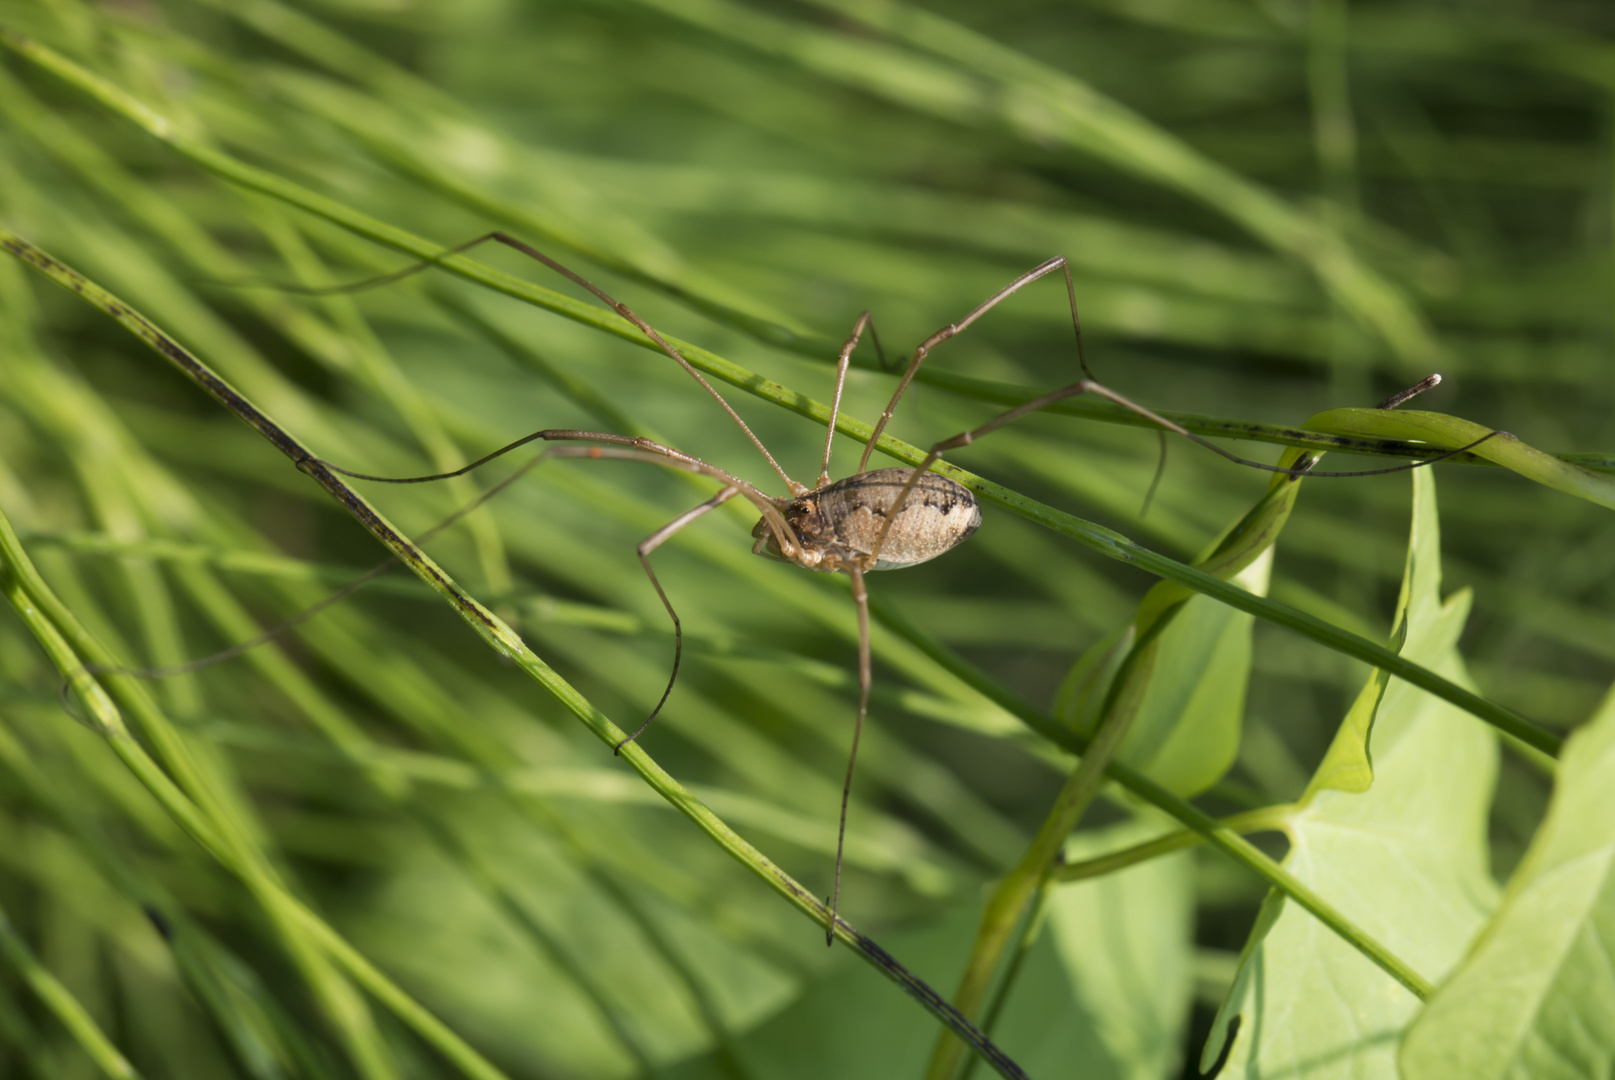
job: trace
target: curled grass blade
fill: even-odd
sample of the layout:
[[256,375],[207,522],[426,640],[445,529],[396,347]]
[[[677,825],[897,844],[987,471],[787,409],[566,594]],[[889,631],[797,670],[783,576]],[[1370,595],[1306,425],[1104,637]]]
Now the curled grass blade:
[[[1313,417],[1309,425],[1351,436],[1418,440],[1430,446],[1452,448],[1466,445],[1488,434],[1490,429],[1462,418],[1417,410],[1400,411],[1349,409],[1334,409]],[[1474,448],[1475,454],[1540,484],[1615,510],[1615,478],[1573,461],[1568,461],[1530,446],[1505,431]]]

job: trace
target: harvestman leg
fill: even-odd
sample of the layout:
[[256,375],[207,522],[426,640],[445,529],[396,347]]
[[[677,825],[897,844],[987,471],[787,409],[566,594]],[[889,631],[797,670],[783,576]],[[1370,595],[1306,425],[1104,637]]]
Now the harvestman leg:
[[[682,658],[682,623],[651,565],[648,556],[680,530],[740,494],[762,513],[781,551],[792,555],[797,549],[795,539],[774,501],[750,484],[700,459],[645,438],[573,429],[547,429],[524,436],[452,472],[405,478],[384,477],[350,470],[322,460],[322,464],[333,471],[356,479],[403,484],[421,483],[461,476],[500,456],[534,441],[577,441],[608,444],[583,447],[552,446],[519,470],[519,476],[551,457],[646,461],[719,480],[726,485],[714,496],[676,518],[637,545],[641,565],[672,621],[675,634],[675,658],[669,681],[656,706],[638,728],[615,745],[614,754],[639,737],[660,712],[675,685]],[[456,514],[453,521],[514,480],[514,476],[500,483],[481,499]],[[435,533],[447,525],[447,521],[431,530]]]
[[829,470],[833,440],[851,355],[859,342],[865,329],[869,328],[878,348],[878,337],[874,336],[871,313],[866,309],[858,317],[851,333],[842,346],[839,353],[830,413],[820,474],[815,487],[823,487],[830,483]]
[[[912,473],[889,511],[872,553],[878,556],[887,534],[919,479],[946,451],[967,446],[988,433],[1064,399],[1085,394],[1099,396],[1156,424],[1159,431],[1175,433],[1237,464],[1294,477],[1352,477],[1388,474],[1433,463],[1469,450],[1497,434],[1493,432],[1455,450],[1412,464],[1379,469],[1329,472],[1314,471],[1308,462],[1296,467],[1277,466],[1243,458],[1095,381],[1086,359],[1072,278],[1065,256],[1056,256],[1018,277],[959,320],[936,331],[919,346],[874,429],[860,459],[859,472],[867,471],[868,459],[906,389],[933,348],[957,335],[1003,300],[1057,269],[1063,272],[1083,379],[1003,412],[979,426],[933,444],[926,457]],[[1392,408],[1439,381],[1439,376],[1434,376],[1388,400]]]
[[[859,701],[841,798],[832,894],[828,899],[829,917],[826,926],[826,946],[833,944],[838,915],[846,826],[855,767],[872,687],[872,662],[869,624],[868,593],[862,570],[853,565],[845,570],[851,581],[851,591],[856,605],[858,624]],[[821,488],[831,483],[829,470],[834,437],[851,356],[867,328],[884,368],[884,354],[869,311],[865,310],[858,317],[850,334],[840,349],[821,468],[816,487]]]
[[906,390],[931,350],[964,330],[1003,300],[1056,269],[1063,270],[1077,335],[1080,362],[1085,375],[1091,377],[1082,348],[1080,326],[1076,321],[1076,303],[1073,282],[1064,256],[1056,256],[1020,276],[973,309],[962,319],[938,330],[919,345],[892,396],[876,424],[859,462],[858,473],[868,471],[868,462],[874,448]]
[[851,333],[840,349],[821,469],[815,488],[821,488],[832,482],[829,470],[832,446],[851,355],[858,345],[865,330],[869,333],[882,369],[886,371],[886,359],[870,312],[866,309],[858,317]]
[[837,923],[846,825],[855,765],[872,687],[872,664],[868,596],[863,571],[854,566],[846,570],[851,580],[851,591],[856,604],[858,624],[859,703],[841,800],[833,889],[829,904],[829,920],[826,931],[826,946],[833,944],[834,930]]
[[659,546],[685,527],[729,500],[741,490],[729,485],[712,498],[684,513],[658,530],[639,544],[637,550],[640,561],[644,570],[671,619],[675,632],[675,656],[669,680],[660,699],[649,715],[635,731],[616,744],[613,753],[619,753],[624,745],[637,739],[657,716],[668,699],[675,684],[680,667],[682,651],[682,636],[681,621],[652,568],[648,556]]
[[443,260],[490,241],[504,245],[540,263],[593,294],[680,365],[719,405],[746,436],[786,485],[794,498],[808,490],[789,476],[752,430],[726,400],[682,354],[656,330],[624,304],[614,298],[592,282],[536,248],[502,231],[492,231],[389,274],[351,284],[332,287],[285,287],[285,291],[316,295],[340,292],[349,292],[387,285],[442,264]]
[[[327,596],[292,616],[272,626],[250,639],[193,661],[157,667],[140,667],[85,665],[85,670],[93,674],[103,673],[118,674],[144,679],[166,678],[202,670],[235,658],[272,641],[350,596],[400,563],[402,557],[396,553]],[[513,485],[546,458],[549,454],[540,454],[413,539],[414,543],[422,547],[432,539]],[[355,477],[362,476],[320,459],[315,459],[332,471]],[[439,478],[432,477],[397,480],[378,477],[362,477],[386,482],[409,483]],[[474,465],[444,476],[459,476]],[[490,456],[497,456],[514,447],[506,447]]]

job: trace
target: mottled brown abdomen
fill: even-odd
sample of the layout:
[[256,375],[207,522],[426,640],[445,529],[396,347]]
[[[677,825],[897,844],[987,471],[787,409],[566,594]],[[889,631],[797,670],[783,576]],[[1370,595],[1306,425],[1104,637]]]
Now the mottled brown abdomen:
[[[981,522],[979,507],[973,494],[961,485],[936,473],[924,473],[909,492],[876,553],[875,547],[892,507],[914,470],[893,467],[859,474],[807,493],[784,507],[782,511],[803,549],[804,558],[792,560],[819,570],[834,571],[853,564],[864,570],[894,569],[915,565],[941,555],[972,535]],[[753,532],[762,542],[758,553],[783,558],[764,521]]]

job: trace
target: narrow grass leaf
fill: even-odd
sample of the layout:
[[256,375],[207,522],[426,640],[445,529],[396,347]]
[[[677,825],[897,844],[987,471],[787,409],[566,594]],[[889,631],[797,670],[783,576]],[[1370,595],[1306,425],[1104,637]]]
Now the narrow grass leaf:
[[[1179,796],[1189,796],[1205,790],[1225,774],[1238,752],[1252,652],[1253,617],[1200,595],[1190,597],[1159,637],[1154,671],[1130,731],[1118,753],[1118,758]],[[1272,559],[1271,548],[1231,580],[1259,596],[1265,593]]]
[[[1074,1002],[1064,1011],[1057,1002],[1032,1001],[1029,994],[1012,1000],[1026,1025],[1040,1024],[1052,1061],[1083,1061],[1091,1071],[1084,1076],[1153,1080],[1181,1067],[1181,1046],[1189,1013],[1192,972],[1193,867],[1188,855],[1175,855],[1076,884],[1052,885],[1044,933],[1053,937],[1056,951],[1071,983]],[[1143,840],[1158,831],[1162,818],[1152,812],[1147,819],[1080,834],[1065,846],[1066,862],[1075,862]]]

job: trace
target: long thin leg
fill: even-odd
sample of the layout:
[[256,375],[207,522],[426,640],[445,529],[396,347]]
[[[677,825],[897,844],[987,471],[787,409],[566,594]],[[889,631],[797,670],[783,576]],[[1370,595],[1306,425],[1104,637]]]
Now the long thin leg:
[[1153,474],[1140,508],[1139,515],[1140,519],[1146,517],[1165,470],[1167,462],[1168,448],[1167,432],[1163,429],[1156,429],[1159,447],[1157,466]]
[[830,483],[830,469],[831,450],[851,355],[859,342],[864,331],[867,327],[879,353],[878,337],[875,333],[870,312],[865,310],[859,316],[850,335],[843,344],[840,351],[821,470],[816,487],[822,487]]
[[[532,434],[454,472],[426,477],[391,478],[353,472],[316,458],[327,469],[357,478],[387,483],[416,483],[461,475],[503,453],[539,438],[605,442],[618,445],[578,447],[552,446],[415,538],[416,545],[423,545],[514,484],[540,464],[552,458],[579,458],[645,461],[717,479],[726,483],[724,501],[738,493],[748,498],[770,523],[782,552],[791,555],[796,551],[794,537],[773,500],[750,485],[699,459],[645,439],[606,433],[555,429]],[[138,678],[163,678],[197,671],[234,658],[277,637],[341,601],[399,563],[401,558],[395,554],[318,602],[247,641],[203,658],[177,665],[151,668],[124,667],[97,669]]]
[[[789,559],[796,554],[796,540],[774,501],[746,482],[705,461],[645,438],[574,429],[546,429],[526,435],[453,472],[416,477],[390,478],[355,472],[321,461],[327,468],[358,479],[401,484],[428,482],[464,474],[509,451],[537,440],[554,441],[579,441],[607,444],[583,447],[554,446],[520,470],[524,472],[548,457],[577,457],[595,459],[644,460],[718,479],[726,485],[717,495],[675,519],[637,546],[640,562],[669,615],[675,630],[675,656],[669,681],[654,709],[638,728],[614,747],[614,753],[620,753],[621,747],[635,740],[653,721],[667,701],[676,682],[682,658],[682,623],[650,564],[648,556],[677,531],[741,493],[762,512],[782,553]],[[490,495],[510,483],[508,479],[490,491]]]
[[1328,477],[1356,477],[1388,474],[1426,466],[1467,451],[1499,433],[1491,432],[1467,445],[1412,464],[1375,469],[1334,472],[1318,472],[1303,467],[1287,468],[1243,458],[1194,433],[1090,379],[1083,380],[1009,410],[975,428],[936,444],[920,468],[922,472],[944,452],[968,445],[982,436],[1060,400],[1086,393],[1095,394],[1150,420],[1161,428],[1186,438],[1233,462],[1259,470],[1295,476]]
[[[1002,413],[977,427],[935,444],[911,475],[888,511],[872,552],[878,556],[887,534],[921,475],[925,472],[947,451],[969,445],[979,438],[1024,416],[1064,399],[1086,393],[1103,397],[1149,419],[1162,429],[1182,436],[1236,463],[1260,470],[1288,475],[1297,478],[1310,476],[1331,478],[1382,475],[1427,466],[1468,451],[1498,434],[1495,430],[1466,445],[1414,463],[1378,469],[1334,472],[1314,472],[1309,461],[1292,468],[1271,465],[1243,458],[1228,451],[1088,378]],[[1391,398],[1379,406],[1393,408],[1434,383],[1427,378],[1415,387]]]
[[637,739],[656,717],[670,696],[679,672],[682,652],[682,636],[681,621],[652,568],[648,557],[653,551],[679,531],[710,511],[730,500],[741,489],[727,486],[711,499],[682,514],[641,542],[637,549],[641,564],[670,617],[675,631],[675,655],[669,681],[661,697],[649,715],[635,731],[615,745],[614,754],[619,753],[624,745]]
[[[1491,433],[1464,447],[1412,464],[1381,469],[1338,472],[1313,472],[1309,461],[1294,469],[1269,465],[1238,456],[1116,393],[1094,380],[1086,359],[1073,281],[1065,257],[1055,256],[1017,278],[970,311],[964,318],[937,331],[921,343],[876,425],[860,459],[859,472],[867,471],[869,458],[901,398],[933,347],[957,335],[1003,300],[1057,269],[1063,271],[1079,361],[1085,379],[1008,410],[982,425],[934,445],[920,466],[913,472],[886,515],[871,554],[878,556],[890,529],[919,478],[945,451],[965,446],[989,432],[1065,398],[1091,392],[1154,422],[1160,429],[1176,433],[1236,463],[1262,470],[1295,476],[1344,477],[1378,475],[1429,465],[1469,450],[1497,433]],[[1440,381],[1439,376],[1432,376],[1381,403],[1381,408],[1393,408]]]
[[720,480],[726,485],[735,487],[754,504],[767,522],[781,552],[787,559],[794,559],[798,546],[794,535],[780,512],[780,502],[764,494],[754,486],[703,460],[645,438],[575,429],[545,429],[522,437],[454,471],[415,477],[395,478],[357,472],[314,458],[327,469],[356,479],[397,484],[423,483],[462,475],[510,451],[536,440],[604,443],[621,449],[599,446],[584,448],[553,447],[540,457],[581,457],[648,461]]
[[[877,423],[861,457],[858,472],[867,471],[869,458],[902,397],[921,365],[934,347],[954,337],[1003,300],[1056,269],[1064,270],[1074,318],[1076,309],[1074,290],[1065,256],[1056,256],[1027,272],[1008,284],[968,313],[964,318],[935,332],[918,346],[905,372]],[[1087,373],[1087,364],[1082,352],[1080,325],[1077,330],[1079,356],[1084,372]]]
[[[85,665],[90,673],[113,673],[144,679],[166,678],[198,671],[232,659],[271,641],[354,594],[370,582],[401,563],[401,557],[395,553],[366,572],[310,606],[248,640],[205,657],[179,664],[160,667],[104,667]],[[540,454],[415,538],[415,545],[422,546],[515,483],[550,455]]]
[[877,355],[877,361],[883,372],[890,371],[886,354],[883,348],[877,331],[872,319],[868,327],[872,343]]
[[305,288],[288,290],[314,295],[357,291],[392,283],[441,263],[445,259],[490,241],[497,242],[537,261],[593,294],[637,329],[681,366],[723,409],[764,457],[795,497],[809,490],[789,477],[757,436],[726,400],[689,361],[658,332],[625,305],[579,274],[530,245],[501,231],[493,231],[445,250],[432,257],[387,275],[350,284],[321,288]]
[[[925,470],[943,451],[970,444],[976,438],[1057,401],[1091,392],[1146,418],[1163,429],[1181,435],[1234,462],[1265,471],[1325,477],[1367,476],[1402,471],[1464,452],[1481,441],[1410,466],[1343,472],[1312,472],[1304,468],[1288,469],[1246,459],[1226,450],[1118,394],[1094,380],[1086,358],[1073,282],[1065,256],[1055,256],[1011,281],[957,322],[939,329],[921,343],[882,414],[860,459],[859,472],[866,471],[869,459],[898,402],[933,348],[957,335],[1006,298],[1057,269],[1063,271],[1080,366],[1086,378],[999,415],[982,426],[935,445],[921,471]],[[1440,382],[1439,376],[1432,376],[1380,404],[1380,408],[1393,408]],[[911,489],[912,480],[889,512],[881,541]]]
[[399,270],[363,280],[341,284],[318,286],[281,282],[263,282],[258,279],[219,283],[246,285],[272,283],[275,291],[312,296],[338,295],[365,291],[398,282],[435,266],[441,266],[444,260],[491,241],[498,240],[502,234],[496,231],[480,235],[470,240],[442,250],[430,257],[408,265]]
[[854,770],[872,686],[872,661],[871,656],[868,596],[863,572],[855,566],[849,566],[846,571],[851,579],[853,596],[857,606],[859,637],[859,703],[854,733],[848,760],[841,801],[833,890],[830,900],[830,913],[827,928],[827,946],[833,944],[835,927],[837,922],[847,816]]
[[[394,484],[412,484],[432,482],[462,476],[510,452],[535,441],[588,441],[615,444],[689,463],[704,465],[711,469],[717,469],[695,457],[645,438],[618,434],[577,429],[543,429],[514,440],[458,469],[442,473],[410,477],[389,477],[352,471],[323,459],[319,462],[330,470],[355,479]],[[728,473],[717,470],[725,478],[730,478]]]

